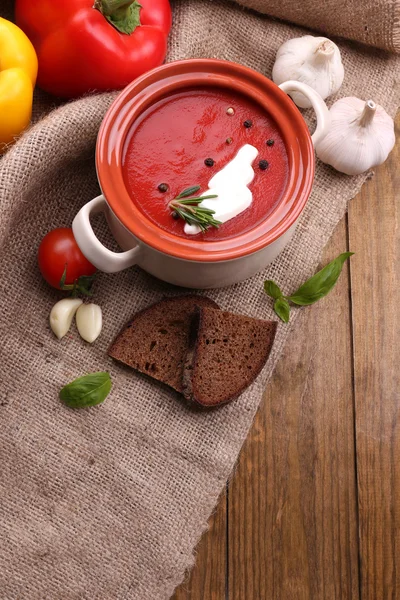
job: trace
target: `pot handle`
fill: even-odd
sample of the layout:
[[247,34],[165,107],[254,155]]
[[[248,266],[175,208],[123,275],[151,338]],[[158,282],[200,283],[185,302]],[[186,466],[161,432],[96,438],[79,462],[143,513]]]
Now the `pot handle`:
[[317,125],[315,130],[311,137],[314,146],[324,138],[329,129],[331,121],[331,117],[328,109],[322,97],[312,88],[308,85],[304,83],[292,80],[289,80],[279,85],[279,88],[287,94],[293,91],[300,92],[309,100],[316,114],[317,121]]
[[139,245],[130,250],[119,253],[114,252],[105,247],[96,236],[90,222],[90,215],[108,211],[108,206],[104,197],[100,195],[84,205],[74,218],[72,225],[74,236],[79,247],[85,256],[95,267],[104,272],[109,273],[118,272],[136,264],[140,251]]

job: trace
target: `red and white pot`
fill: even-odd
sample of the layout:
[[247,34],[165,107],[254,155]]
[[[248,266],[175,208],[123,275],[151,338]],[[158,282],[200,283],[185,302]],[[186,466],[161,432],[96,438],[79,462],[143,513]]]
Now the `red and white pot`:
[[[105,116],[99,132],[96,151],[96,167],[102,194],[85,205],[76,216],[72,226],[76,240],[83,253],[99,270],[112,273],[136,265],[160,279],[179,286],[194,288],[224,287],[248,278],[270,264],[289,242],[312,189],[315,162],[313,145],[326,134],[329,124],[329,112],[322,98],[310,86],[294,81],[288,81],[278,86],[258,72],[234,63],[209,59],[194,59],[167,64],[146,74],[129,85],[116,99]],[[288,183],[281,200],[265,220],[249,231],[228,239],[207,242],[175,236],[163,230],[147,218],[132,201],[125,186],[122,171],[122,154],[127,134],[135,120],[146,109],[161,98],[185,89],[205,86],[223,87],[246,96],[265,108],[279,126],[286,147],[289,164]],[[104,211],[111,231],[123,252],[115,253],[106,248],[95,235],[90,223],[90,215]],[[292,91],[299,91],[309,98],[317,116],[317,125],[314,134],[310,136],[307,126],[299,111],[287,94]]]

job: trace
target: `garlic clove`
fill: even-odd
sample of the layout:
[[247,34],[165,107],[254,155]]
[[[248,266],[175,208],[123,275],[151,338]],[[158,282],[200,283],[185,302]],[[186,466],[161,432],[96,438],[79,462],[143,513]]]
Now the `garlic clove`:
[[100,334],[102,329],[102,311],[99,305],[91,303],[89,304],[83,304],[79,308],[76,314],[76,325],[79,333],[82,338],[89,343],[94,342]]
[[55,304],[51,310],[49,320],[51,329],[59,340],[64,337],[69,330],[74,316],[79,307],[82,305],[82,300],[73,298],[64,298]]
[[394,121],[381,106],[370,100],[366,102],[354,97],[345,97],[333,104],[330,110],[331,120],[331,126],[326,136],[316,144],[316,154],[321,161],[332,166],[337,170],[348,175],[355,175],[360,174],[384,162],[395,144]]
[[[278,50],[272,73],[273,81],[278,85],[289,80],[296,80],[307,84],[320,94],[323,99],[337,92],[342,84],[344,76],[344,70],[339,49],[337,45],[327,38],[307,35],[299,38],[294,38],[284,43]],[[310,102],[303,94],[293,91],[290,95],[298,107],[307,108],[311,106]]]

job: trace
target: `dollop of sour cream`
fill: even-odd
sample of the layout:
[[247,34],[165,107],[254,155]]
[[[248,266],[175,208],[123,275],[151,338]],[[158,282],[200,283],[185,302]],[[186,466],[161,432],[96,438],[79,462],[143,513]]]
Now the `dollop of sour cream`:
[[[224,167],[211,178],[208,185],[208,189],[201,196],[214,194],[218,197],[202,201],[201,206],[215,211],[214,218],[223,223],[235,217],[249,207],[252,202],[252,193],[248,186],[252,181],[254,177],[254,171],[251,165],[258,155],[258,149],[248,143],[240,149],[235,157]],[[186,223],[184,227],[184,232],[190,235],[194,235],[200,233],[200,228],[195,225],[190,225]]]

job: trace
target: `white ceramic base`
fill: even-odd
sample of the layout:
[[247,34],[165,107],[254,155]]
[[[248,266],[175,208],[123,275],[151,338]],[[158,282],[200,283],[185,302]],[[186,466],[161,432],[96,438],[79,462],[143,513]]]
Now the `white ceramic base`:
[[[110,209],[103,196],[99,196],[84,206],[74,219],[72,226],[77,243],[88,260],[100,270],[107,272],[117,272],[136,264],[152,275],[164,281],[178,286],[199,289],[205,289],[226,287],[244,280],[262,270],[274,260],[290,240],[295,230],[295,224],[282,236],[259,251],[233,260],[210,262],[202,262],[186,260],[162,253],[138,240],[134,235],[125,228]],[[113,252],[104,247],[95,235],[90,224],[90,215],[104,212],[112,234],[123,251],[119,253]]]
[[[206,289],[226,287],[244,280],[262,270],[276,258],[291,239],[296,227],[292,226],[281,238],[260,251],[234,260],[209,263],[204,263],[192,261],[188,261],[165,255],[152,248],[140,246],[140,257],[138,261],[139,266],[152,275],[166,282],[179,286],[198,289]],[[121,248],[126,251],[132,249],[132,236],[109,209],[106,216],[110,229]]]

